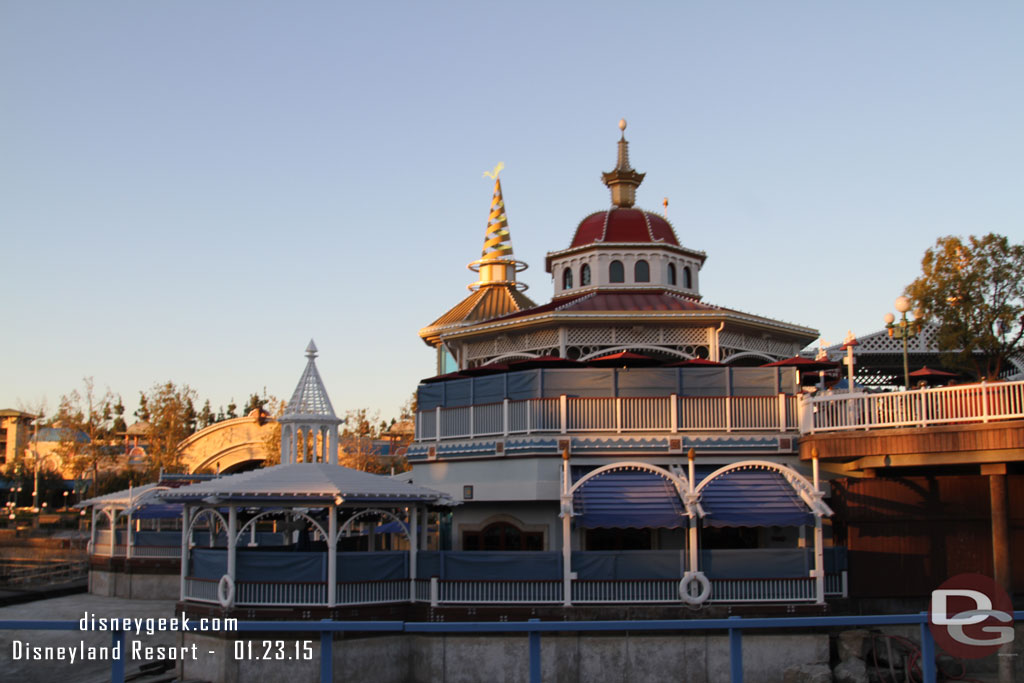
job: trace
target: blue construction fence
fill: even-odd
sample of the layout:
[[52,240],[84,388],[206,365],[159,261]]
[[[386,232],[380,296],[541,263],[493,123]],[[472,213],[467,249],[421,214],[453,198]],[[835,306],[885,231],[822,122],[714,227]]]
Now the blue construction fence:
[[[422,551],[417,553],[417,576],[421,578],[436,576],[443,580],[559,580],[563,577],[561,552],[498,551]],[[686,563],[685,550],[636,550],[632,551],[573,551],[572,570],[583,580],[679,579]],[[701,551],[701,568],[709,578],[729,579],[748,578],[788,578],[805,576],[815,566],[811,549],[714,549]],[[236,579],[240,581],[275,581],[286,575],[290,581],[325,581],[327,573],[327,554],[323,552],[253,549],[239,546],[236,556]],[[377,581],[409,578],[407,551],[379,551],[375,552],[338,552],[336,567],[338,581]],[[227,558],[225,549],[195,547],[190,554],[190,575],[199,578],[218,579],[226,572]],[[846,547],[825,548],[824,556],[826,573],[837,573],[846,569]]]

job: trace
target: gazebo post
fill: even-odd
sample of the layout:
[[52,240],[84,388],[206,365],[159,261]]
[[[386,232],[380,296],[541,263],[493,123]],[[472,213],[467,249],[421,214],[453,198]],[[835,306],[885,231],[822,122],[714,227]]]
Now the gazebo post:
[[[815,596],[817,604],[824,604],[824,582],[825,576],[823,550],[823,530],[822,513],[820,509],[814,509],[815,523],[814,539],[815,553]],[[819,464],[817,449],[813,449],[812,454],[813,482],[815,499],[819,501],[822,495],[820,489]]]
[[410,582],[410,602],[415,601],[416,593],[417,567],[418,537],[418,528],[419,506],[415,504],[409,508],[410,524],[409,534],[410,545],[409,556],[410,566],[409,570]]
[[[688,528],[688,532],[689,572],[695,572],[699,570],[698,528],[697,523],[696,510],[689,513]],[[691,508],[696,504],[695,481],[695,449],[690,448],[688,452],[688,483]]]
[[116,530],[117,514],[115,510],[113,516],[108,509],[105,513],[108,518],[111,531],[109,547],[110,552],[109,553],[110,557],[114,557],[115,553],[116,537]]
[[127,512],[126,542],[125,555],[126,559],[130,559],[132,556],[133,542],[134,541],[132,511],[130,507]]
[[336,605],[337,597],[336,593],[337,589],[337,539],[338,535],[337,524],[337,505],[332,502],[328,507],[328,537],[327,547],[328,551],[327,566],[327,599],[328,607],[333,607]]
[[191,531],[189,521],[190,511],[190,507],[188,503],[184,503],[182,514],[181,553],[180,576],[180,600],[184,601],[186,598],[186,586],[188,569],[190,557],[190,545]]
[[237,506],[234,504],[229,504],[229,513],[227,535],[227,551],[228,555],[227,560],[227,573],[233,585],[236,578],[236,546],[237,524]]
[[561,512],[562,522],[562,540],[563,588],[563,606],[571,606],[572,591],[571,552],[571,521],[572,501],[570,493],[569,449],[565,447],[562,454],[563,461],[562,476]]
[[98,505],[93,505],[91,511],[90,543],[91,551],[95,555],[97,551],[96,546],[97,528],[96,530]]

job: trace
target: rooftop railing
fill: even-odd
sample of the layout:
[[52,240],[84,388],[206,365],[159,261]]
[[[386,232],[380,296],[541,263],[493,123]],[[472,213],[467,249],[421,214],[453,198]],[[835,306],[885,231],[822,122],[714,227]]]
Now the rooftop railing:
[[904,427],[916,427],[968,423],[984,423],[999,420],[1024,418],[1024,381],[974,384],[877,394],[855,393],[844,393],[827,396],[818,396],[804,400],[801,419],[801,433],[810,433]]
[[798,424],[798,396],[779,394],[771,396],[732,396],[686,397],[682,396],[582,398],[565,396],[519,400],[505,400],[501,402],[448,408],[439,407],[417,413],[416,440],[421,442],[537,434],[608,433],[676,433],[681,432],[796,431]]

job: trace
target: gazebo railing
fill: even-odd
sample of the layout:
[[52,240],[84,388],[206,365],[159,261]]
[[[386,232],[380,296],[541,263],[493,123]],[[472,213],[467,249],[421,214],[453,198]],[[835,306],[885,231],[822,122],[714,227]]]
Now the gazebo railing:
[[[564,598],[562,580],[443,580],[433,577],[412,581],[405,579],[338,583],[335,604],[341,606],[422,602],[435,606],[454,605],[561,604]],[[572,604],[680,604],[679,579],[578,580],[572,582]],[[769,578],[710,579],[711,587],[710,603],[795,603],[815,601],[815,581],[809,577]],[[236,585],[235,604],[242,606],[298,606],[327,604],[327,584],[323,582],[260,582],[238,581]],[[218,580],[186,577],[186,598],[191,601],[218,603]],[[845,572],[826,575],[826,596],[835,598],[847,596],[847,580]]]
[[586,398],[562,396],[555,398],[508,400],[501,402],[421,411],[417,414],[416,431],[418,442],[542,433],[565,433],[596,432],[619,433],[641,432],[648,433],[763,431],[795,431],[798,427],[798,396],[779,394],[771,396],[736,396],[686,397],[679,396]]

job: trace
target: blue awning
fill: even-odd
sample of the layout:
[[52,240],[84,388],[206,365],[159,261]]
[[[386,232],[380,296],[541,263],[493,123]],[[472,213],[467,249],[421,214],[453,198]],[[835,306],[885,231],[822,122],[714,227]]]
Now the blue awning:
[[701,492],[700,502],[705,512],[703,526],[722,527],[751,526],[800,526],[814,523],[814,518],[808,507],[779,472],[766,469],[745,469],[731,471],[718,477],[707,485]]
[[678,528],[687,524],[684,506],[675,488],[668,480],[654,473],[642,470],[613,470],[597,476],[587,481],[575,492],[573,502],[575,514],[573,520],[576,525],[585,528]]

